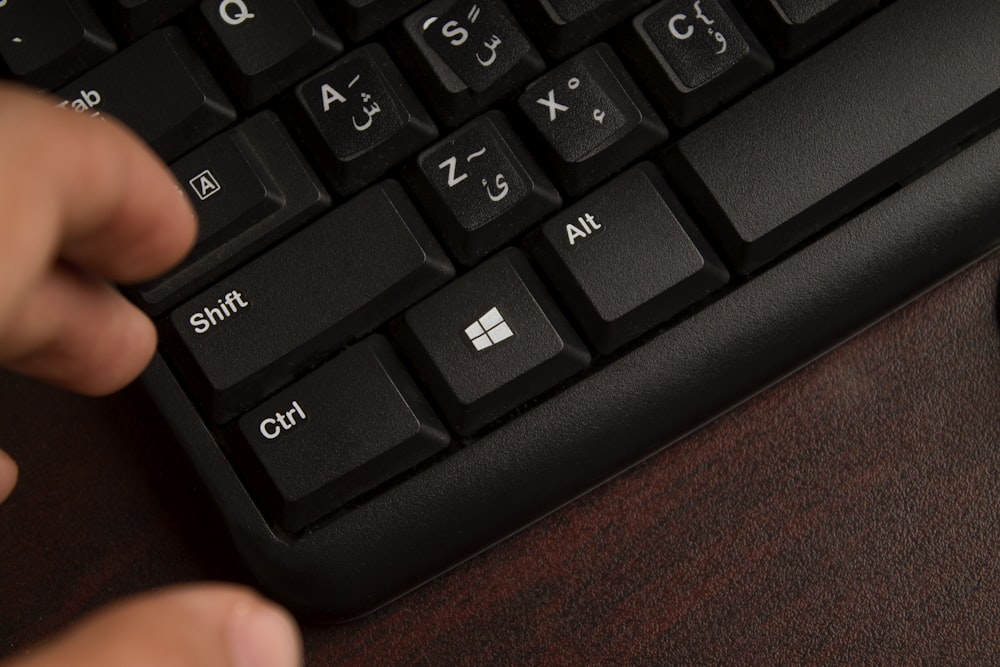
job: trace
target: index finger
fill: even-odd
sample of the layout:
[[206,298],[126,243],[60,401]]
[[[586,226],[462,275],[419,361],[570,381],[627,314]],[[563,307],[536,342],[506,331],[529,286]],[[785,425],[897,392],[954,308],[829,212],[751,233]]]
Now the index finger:
[[194,211],[166,166],[130,131],[113,119],[97,120],[56,108],[52,99],[12,86],[0,86],[0,272],[0,313],[4,304],[4,295],[18,294],[48,267],[37,265],[42,257],[46,265],[59,258],[114,281],[131,282],[151,278],[178,262],[189,250],[195,235]]

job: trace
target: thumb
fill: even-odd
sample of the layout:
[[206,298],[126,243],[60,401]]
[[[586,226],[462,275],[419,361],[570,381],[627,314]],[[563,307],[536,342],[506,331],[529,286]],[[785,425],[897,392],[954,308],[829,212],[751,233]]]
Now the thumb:
[[298,631],[290,615],[248,589],[220,584],[206,584],[194,586],[179,586],[140,596],[97,612],[49,643],[30,651],[5,667],[136,667],[177,667],[296,667],[302,664],[301,642]]
[[0,503],[4,502],[13,490],[18,477],[18,468],[14,460],[2,450],[0,450]]

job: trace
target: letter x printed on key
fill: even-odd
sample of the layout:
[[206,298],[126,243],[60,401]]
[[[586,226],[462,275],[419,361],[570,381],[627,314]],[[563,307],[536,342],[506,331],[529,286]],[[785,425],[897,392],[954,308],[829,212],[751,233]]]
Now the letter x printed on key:
[[568,106],[556,102],[553,88],[548,91],[547,97],[536,99],[537,103],[543,106],[548,107],[549,111],[549,118],[550,122],[555,121],[558,112],[564,112],[569,110]]

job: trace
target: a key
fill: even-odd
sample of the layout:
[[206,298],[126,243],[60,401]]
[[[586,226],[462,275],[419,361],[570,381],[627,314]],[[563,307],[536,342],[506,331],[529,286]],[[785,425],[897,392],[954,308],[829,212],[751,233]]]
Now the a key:
[[797,58],[829,38],[878,6],[878,0],[735,0],[743,10],[747,19],[759,28],[761,37],[780,58],[788,60]]
[[529,29],[537,44],[553,59],[560,59],[593,41],[600,35],[650,4],[654,0],[508,0],[511,6]]
[[581,194],[666,139],[667,130],[607,44],[600,44],[584,51],[532,83],[518,101],[520,107],[542,139],[542,151],[552,168],[552,176],[571,195]]
[[[101,0],[109,13],[118,32],[128,41],[133,41],[178,16],[186,9],[195,4],[198,0]],[[219,0],[223,3],[233,0]]]
[[687,127],[746,91],[773,71],[773,64],[761,45],[726,0],[667,0],[638,15],[632,22],[632,28],[620,42],[626,56],[636,67],[649,92],[672,124],[679,127]]
[[194,206],[199,220],[199,234],[195,248],[179,266],[159,278],[130,289],[130,294],[150,315],[157,315],[197,292],[238,264],[281,237],[288,234],[329,207],[330,198],[275,115],[270,112],[262,112],[230,131],[210,140],[172,165],[172,170]]
[[521,89],[544,69],[542,58],[525,35],[521,27],[500,0],[437,0],[405,18],[396,46],[414,77],[422,82],[421,91],[445,124],[454,128],[497,102]]
[[319,13],[312,0],[222,0],[203,0],[198,9],[194,26],[196,34],[224,75],[224,79],[242,106],[247,109],[259,106],[339,55],[343,49],[340,40]]
[[268,400],[238,421],[238,436],[247,450],[249,477],[258,479],[263,503],[273,506],[284,529],[295,532],[355,497],[409,469],[445,448],[451,439],[383,337],[375,335],[350,348]]
[[193,389],[213,420],[224,421],[255,405],[260,399],[299,376],[319,360],[393,316],[449,279],[454,269],[397,182],[390,181],[371,188],[300,231],[176,309],[169,318],[176,351],[172,358],[190,379]]
[[383,174],[391,167],[425,146],[437,137],[437,128],[381,45],[373,44],[357,50],[295,87],[295,102],[290,112],[297,121],[295,126],[306,148],[318,162],[336,191],[342,194],[355,192]]
[[595,347],[607,354],[726,284],[729,273],[685,213],[659,173],[647,162],[622,174],[545,223],[527,242],[534,256]]
[[515,249],[508,249],[493,257],[408,311],[398,324],[398,340],[452,426],[462,435],[469,435],[589,365],[590,356],[523,255]]
[[79,0],[8,0],[0,4],[0,58],[14,76],[41,88],[53,88],[82,73],[114,53],[116,47],[113,39],[89,5]]
[[423,0],[330,0],[325,4],[335,20],[335,24],[352,42],[359,42],[381,30],[400,17],[422,4]]
[[224,128],[235,119],[235,111],[216,82],[178,28],[168,27],[150,34],[64,87],[56,94],[64,100],[60,105],[93,116],[111,114],[121,120],[144,138],[165,161],[173,160]]
[[[680,140],[666,156],[665,163],[693,212],[706,223],[741,272],[750,272],[912,174],[916,170],[1000,118],[1000,51],[983,46],[1000,43],[1000,5],[993,0],[968,0],[960,13],[938,0],[899,0]],[[952,67],[937,67],[933,54],[948,51]]]
[[561,206],[561,198],[500,111],[492,111],[466,125],[442,141],[420,154],[416,167],[403,172],[406,181],[444,238],[452,252],[464,265],[472,264]]

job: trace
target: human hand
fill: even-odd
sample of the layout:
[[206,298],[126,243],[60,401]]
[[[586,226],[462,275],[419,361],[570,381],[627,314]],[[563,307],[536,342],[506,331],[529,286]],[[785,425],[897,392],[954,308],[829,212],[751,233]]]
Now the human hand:
[[[0,366],[88,395],[106,394],[125,386],[147,365],[155,350],[156,332],[150,320],[105,281],[134,282],[151,278],[177,263],[193,245],[196,231],[194,212],[167,168],[131,132],[112,120],[101,122],[54,108],[52,101],[23,89],[0,85]],[[54,641],[15,660],[9,667],[40,667],[66,665],[113,667],[185,665],[196,667],[289,667],[302,663],[298,631],[288,613],[246,589],[230,585],[208,584],[167,589],[120,603],[93,615]],[[17,466],[0,450],[0,502],[7,498],[16,483]]]

